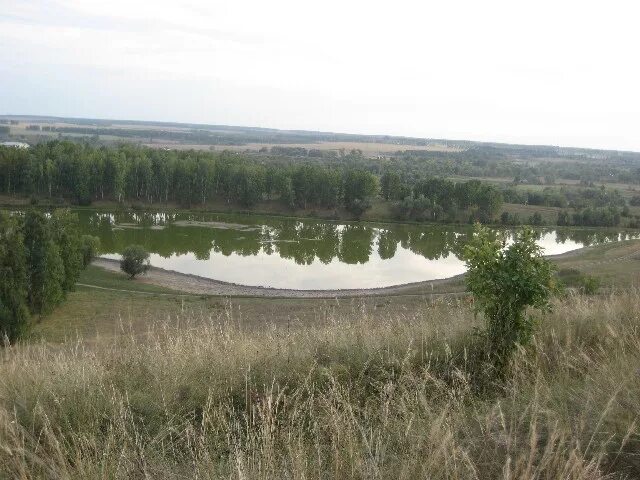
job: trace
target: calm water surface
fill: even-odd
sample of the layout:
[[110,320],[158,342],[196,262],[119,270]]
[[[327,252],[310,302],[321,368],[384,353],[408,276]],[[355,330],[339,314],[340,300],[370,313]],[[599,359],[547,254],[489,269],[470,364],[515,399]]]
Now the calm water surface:
[[[468,226],[409,225],[341,223],[246,215],[166,213],[110,213],[80,210],[78,214],[83,232],[101,237],[103,257],[119,258],[119,253],[130,243],[142,244],[151,254],[151,264],[166,269],[246,285],[301,289],[332,289],[381,287],[419,281],[446,278],[465,272],[460,253],[471,232]],[[589,245],[623,239],[628,235],[614,231],[579,229],[540,229],[538,242],[548,255],[559,254]]]

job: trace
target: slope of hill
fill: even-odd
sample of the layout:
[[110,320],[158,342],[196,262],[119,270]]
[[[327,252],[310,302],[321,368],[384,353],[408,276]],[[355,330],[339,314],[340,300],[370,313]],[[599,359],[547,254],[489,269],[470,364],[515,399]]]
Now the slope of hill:
[[365,309],[341,316],[328,315],[311,326],[269,328],[257,335],[242,329],[236,317],[223,311],[200,318],[193,314],[180,314],[180,328],[170,328],[162,318],[144,334],[125,334],[113,339],[84,344],[77,341],[64,345],[28,344],[5,348],[0,369],[0,472],[8,478],[500,478],[627,478],[639,476],[640,356],[640,296],[635,291],[605,298],[572,297],[555,302],[553,313],[541,319],[533,346],[517,355],[507,384],[495,384],[484,374],[473,328],[481,325],[467,304],[448,301],[426,304],[420,313],[408,315],[395,311],[373,321]]

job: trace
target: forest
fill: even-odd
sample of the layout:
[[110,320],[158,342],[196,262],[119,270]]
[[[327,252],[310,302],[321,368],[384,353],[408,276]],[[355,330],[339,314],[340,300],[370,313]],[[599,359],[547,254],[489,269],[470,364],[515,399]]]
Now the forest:
[[445,151],[403,150],[400,145],[397,152],[378,158],[367,157],[360,150],[342,151],[286,146],[262,147],[256,156],[266,157],[271,161],[280,161],[284,158],[293,159],[297,162],[317,163],[318,159],[322,159],[323,163],[336,165],[348,160],[356,163],[362,167],[379,174],[386,170],[391,169],[409,178],[417,178],[437,172],[442,176],[483,177],[510,179],[517,183],[524,183],[536,185],[553,185],[557,179],[573,180],[585,185],[596,182],[616,182],[640,185],[640,157],[636,154],[621,152],[608,153],[587,151],[576,149],[528,148],[514,148],[518,146],[501,145],[500,148],[482,145],[472,145],[460,151]]
[[[576,186],[554,185],[555,176],[566,164],[548,171],[545,163],[528,167],[528,173],[514,169],[518,164],[505,159],[474,163],[479,170],[466,173],[498,174],[485,169],[505,164],[512,169],[499,174],[515,174],[511,182],[499,184],[474,179],[454,180],[445,176],[465,165],[437,155],[435,160],[407,162],[367,158],[358,150],[329,154],[299,147],[273,147],[261,154],[251,153],[156,149],[129,144],[110,146],[51,139],[26,150],[0,146],[0,194],[30,198],[33,203],[89,205],[96,201],[133,205],[177,206],[188,208],[219,204],[253,210],[265,201],[279,205],[283,213],[296,210],[311,215],[318,209],[336,212],[343,209],[355,218],[359,218],[376,202],[385,204],[385,217],[403,221],[464,222],[500,223],[504,225],[531,224],[536,226],[545,222],[537,211],[526,218],[500,210],[504,204],[558,208],[556,225],[601,226],[640,226],[640,219],[629,209],[640,202],[634,197],[628,199],[617,190],[584,179]],[[606,173],[601,163],[585,164],[585,171],[598,178]],[[545,186],[531,189],[546,171]],[[624,168],[621,163],[610,168]]]
[[[284,162],[267,162],[230,152],[170,151],[123,145],[116,147],[97,147],[58,140],[40,144],[28,150],[0,148],[0,193],[70,201],[80,205],[89,205],[92,201],[103,200],[167,204],[173,203],[186,207],[201,205],[216,200],[249,208],[264,200],[275,200],[292,209],[344,208],[357,216],[370,207],[372,198],[378,195],[380,180],[378,176],[354,162],[345,161],[339,169],[332,165]],[[502,204],[502,194],[493,186],[474,181],[456,183],[432,178],[390,184],[383,174],[383,195],[387,200],[398,201],[410,197],[421,203],[421,213],[413,217],[441,219],[441,212],[471,211],[480,219],[491,220]]]

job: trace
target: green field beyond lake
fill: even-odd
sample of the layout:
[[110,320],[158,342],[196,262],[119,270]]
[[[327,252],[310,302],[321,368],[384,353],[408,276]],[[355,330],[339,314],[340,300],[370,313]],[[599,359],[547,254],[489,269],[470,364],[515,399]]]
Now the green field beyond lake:
[[[296,289],[341,289],[382,287],[420,281],[447,278],[464,272],[465,268],[460,253],[471,232],[471,226],[341,223],[267,216],[194,213],[156,213],[96,211],[77,209],[82,233],[98,236],[101,240],[102,256],[116,259],[128,244],[142,244],[151,254],[151,264],[156,267],[218,280],[246,285]],[[585,229],[540,229],[538,241],[548,255],[559,254],[586,246],[630,238],[627,232]]]

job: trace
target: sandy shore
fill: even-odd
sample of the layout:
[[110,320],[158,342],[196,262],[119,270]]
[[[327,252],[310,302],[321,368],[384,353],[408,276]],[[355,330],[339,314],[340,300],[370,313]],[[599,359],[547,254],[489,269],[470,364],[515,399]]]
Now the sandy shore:
[[[240,285],[164,269],[152,266],[146,274],[136,278],[136,282],[147,283],[164,287],[187,293],[207,295],[296,298],[327,298],[373,296],[377,296],[411,293],[416,293],[422,290],[426,292],[431,291],[434,287],[448,284],[460,279],[462,275],[444,279],[410,283],[394,286],[378,288],[330,290],[306,290],[286,289]],[[93,261],[93,265],[115,272],[120,272],[119,261],[105,258],[98,258]]]

